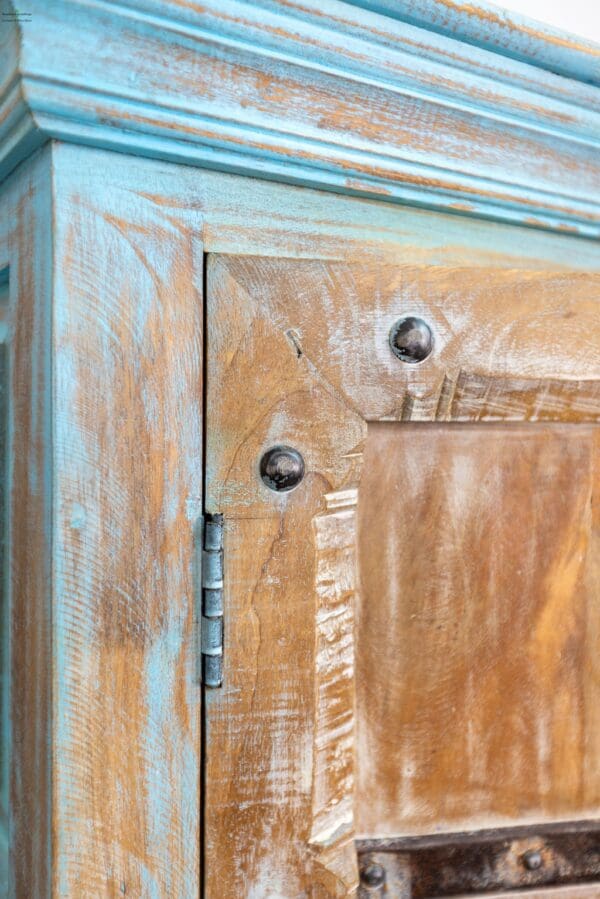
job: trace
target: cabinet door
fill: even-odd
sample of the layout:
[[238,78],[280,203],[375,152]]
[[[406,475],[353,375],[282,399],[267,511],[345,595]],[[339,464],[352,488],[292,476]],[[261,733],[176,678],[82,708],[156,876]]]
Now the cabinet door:
[[418,897],[475,896],[534,888],[534,896],[600,896],[600,279],[580,273],[368,264],[214,255],[207,262],[207,512],[224,515],[224,646],[222,687],[206,691],[205,802],[207,896],[216,899],[353,896],[361,873],[364,895]]

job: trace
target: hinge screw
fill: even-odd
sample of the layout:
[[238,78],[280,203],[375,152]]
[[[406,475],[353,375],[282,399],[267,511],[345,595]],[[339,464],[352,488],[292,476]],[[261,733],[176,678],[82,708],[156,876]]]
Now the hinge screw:
[[543,863],[543,858],[541,852],[538,850],[529,850],[523,854],[522,859],[523,865],[527,870],[534,871],[542,867]]
[[433,334],[431,328],[422,319],[412,316],[408,316],[397,321],[390,330],[389,340],[392,351],[401,361],[413,364],[422,362],[429,356],[433,349]]
[[305,470],[303,458],[297,450],[287,446],[275,446],[265,452],[260,460],[260,474],[264,483],[269,489],[279,492],[290,491],[300,483],[304,476]]
[[361,881],[365,886],[374,888],[383,886],[385,882],[386,878],[385,870],[382,865],[375,863],[371,863],[361,870]]

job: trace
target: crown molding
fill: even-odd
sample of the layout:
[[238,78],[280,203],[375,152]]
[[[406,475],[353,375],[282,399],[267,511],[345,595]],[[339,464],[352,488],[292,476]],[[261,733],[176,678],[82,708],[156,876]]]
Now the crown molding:
[[480,0],[475,3],[464,4],[464,0],[349,0],[356,6],[394,18],[458,40],[464,43],[506,56],[572,79],[600,87],[600,47],[595,43],[578,36],[530,19],[515,12]]
[[[599,48],[547,30],[534,36],[532,26],[512,23],[510,41],[501,25],[489,19],[489,6],[471,4],[461,13],[451,0],[417,3],[407,0],[167,0],[28,0],[28,20],[0,22],[0,178],[47,139],[63,140],[231,172],[598,237],[600,233],[600,107]],[[441,17],[442,8],[456,7],[452,16]]]

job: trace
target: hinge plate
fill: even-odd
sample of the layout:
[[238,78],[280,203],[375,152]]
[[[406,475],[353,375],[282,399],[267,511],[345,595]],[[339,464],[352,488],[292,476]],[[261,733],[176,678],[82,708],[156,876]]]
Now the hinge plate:
[[219,514],[205,514],[203,524],[201,580],[202,590],[201,637],[202,679],[206,687],[221,687],[223,673],[222,669],[223,649],[223,516]]

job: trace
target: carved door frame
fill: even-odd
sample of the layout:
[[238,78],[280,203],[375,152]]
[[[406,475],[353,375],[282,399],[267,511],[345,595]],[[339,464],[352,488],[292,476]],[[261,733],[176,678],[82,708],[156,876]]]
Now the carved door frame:
[[[357,496],[368,422],[597,421],[600,417],[600,359],[570,356],[559,331],[570,313],[593,333],[593,276],[569,275],[570,298],[565,305],[565,276],[542,271],[482,271],[476,268],[421,267],[209,255],[207,262],[207,510],[225,515],[225,692],[207,693],[207,800],[208,895],[225,895],[242,871],[248,895],[269,895],[270,883],[290,896],[321,888],[324,896],[351,896],[358,885],[353,808],[355,775],[354,622],[358,589],[356,531]],[[388,335],[396,319],[417,314],[431,322],[436,344],[431,359],[420,365],[403,364],[391,353]],[[262,453],[276,445],[293,445],[304,457],[307,475],[298,489],[278,495],[263,485],[258,468]],[[225,831],[240,857],[211,866],[210,859]],[[541,360],[530,351],[542,339],[553,352]],[[241,731],[255,726],[261,735],[256,745]],[[250,821],[253,794],[262,810]],[[254,846],[243,846],[243,835],[253,832]]]

